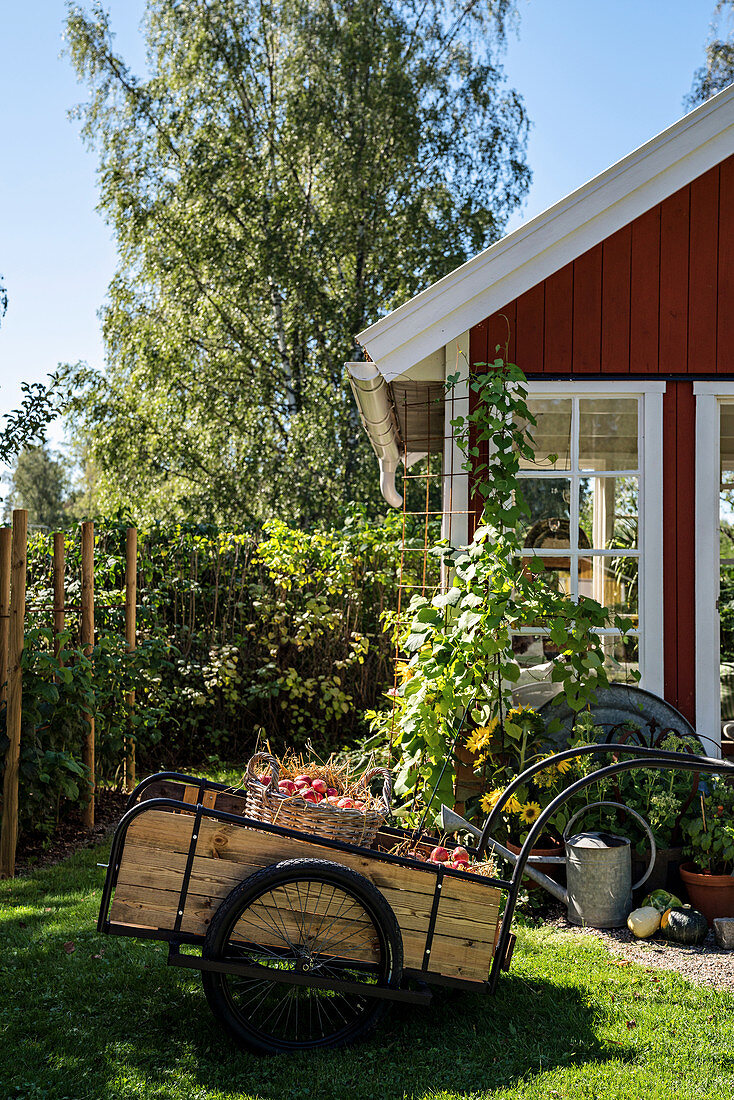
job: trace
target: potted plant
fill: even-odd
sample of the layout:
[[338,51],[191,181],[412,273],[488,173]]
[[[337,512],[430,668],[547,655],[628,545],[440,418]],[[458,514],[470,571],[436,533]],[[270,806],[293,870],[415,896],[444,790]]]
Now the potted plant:
[[[485,792],[477,803],[484,814],[492,810],[506,785],[528,767],[551,754],[542,717],[532,707],[516,706],[508,711],[503,724],[494,718],[488,726],[475,729],[466,740],[466,748],[472,756],[475,771],[481,778]],[[529,782],[522,785],[508,801],[502,814],[504,833],[499,836],[511,851],[518,853],[532,825],[563,786],[562,775],[571,768],[570,762],[564,761],[558,766],[552,766],[540,772]],[[556,856],[563,853],[562,839],[552,824],[532,851],[533,856]],[[539,865],[539,869],[552,876],[558,873],[558,864]]]
[[724,777],[714,776],[701,785],[700,797],[694,804],[697,810],[683,821],[683,830],[688,842],[684,852],[693,859],[681,867],[681,876],[686,886],[692,905],[706,916],[711,926],[715,917],[734,917],[734,786]]

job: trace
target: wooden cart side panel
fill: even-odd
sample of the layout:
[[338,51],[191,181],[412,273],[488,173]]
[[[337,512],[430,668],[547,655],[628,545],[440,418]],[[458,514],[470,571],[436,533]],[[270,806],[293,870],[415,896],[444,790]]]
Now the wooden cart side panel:
[[429,967],[445,976],[477,981],[487,981],[493,956],[501,895],[500,889],[446,875],[443,879],[440,904],[436,920]]
[[[318,858],[335,860],[367,877],[381,891],[401,926],[406,968],[422,969],[436,879],[435,870],[401,866],[366,855],[333,850],[314,841],[305,841],[205,818],[201,820],[181,928],[183,932],[204,936],[216,908],[232,889],[256,870],[288,858]],[[115,922],[168,930],[173,930],[193,828],[194,815],[166,810],[149,810],[133,821],[126,836],[110,917]],[[497,921],[500,891],[493,887],[445,876],[430,958],[430,969],[446,976],[486,981],[492,956]]]

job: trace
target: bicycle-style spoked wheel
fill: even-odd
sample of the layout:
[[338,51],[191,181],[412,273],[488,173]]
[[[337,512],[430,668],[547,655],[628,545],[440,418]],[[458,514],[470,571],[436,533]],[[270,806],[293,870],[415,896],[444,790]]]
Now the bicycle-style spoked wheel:
[[[287,860],[258,872],[234,889],[217,910],[206,936],[203,957],[262,968],[257,976],[204,971],[202,976],[207,999],[214,1013],[237,1040],[259,1051],[270,1053],[342,1046],[366,1035],[385,1011],[387,1001],[361,993],[359,987],[398,987],[402,973],[402,941],[396,917],[380,892],[363,876],[338,864],[320,860]],[[289,984],[277,979],[284,971],[305,977],[350,983],[349,990],[325,989],[309,984]]]

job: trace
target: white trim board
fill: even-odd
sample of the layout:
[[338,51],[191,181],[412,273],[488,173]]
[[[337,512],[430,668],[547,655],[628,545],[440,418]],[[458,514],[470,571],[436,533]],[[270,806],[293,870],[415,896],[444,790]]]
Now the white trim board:
[[591,381],[582,379],[556,380],[545,381],[541,378],[531,378],[526,380],[528,392],[534,394],[567,394],[571,396],[606,396],[613,398],[622,393],[639,394],[665,394],[667,385],[666,381],[651,381],[632,379],[612,379]]
[[571,194],[491,246],[359,334],[357,338],[389,382],[597,244],[734,153],[734,85],[731,85]]
[[713,383],[718,388],[716,393],[697,390],[697,386],[709,384],[693,384],[696,395],[695,497],[695,564],[696,730],[709,740],[704,741],[707,753],[719,756],[721,739],[720,682],[720,619],[717,607],[720,579],[719,519],[720,497],[719,482],[720,449],[719,396],[723,387],[729,389],[727,396],[734,394],[733,384]]

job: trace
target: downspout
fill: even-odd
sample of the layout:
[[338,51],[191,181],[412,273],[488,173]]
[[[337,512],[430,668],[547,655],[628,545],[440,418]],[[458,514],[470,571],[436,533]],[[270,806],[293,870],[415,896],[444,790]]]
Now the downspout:
[[402,508],[403,501],[395,486],[395,475],[402,456],[398,428],[387,383],[373,362],[349,362],[345,364],[361,420],[378,459],[380,472],[380,490],[387,503],[396,508]]

